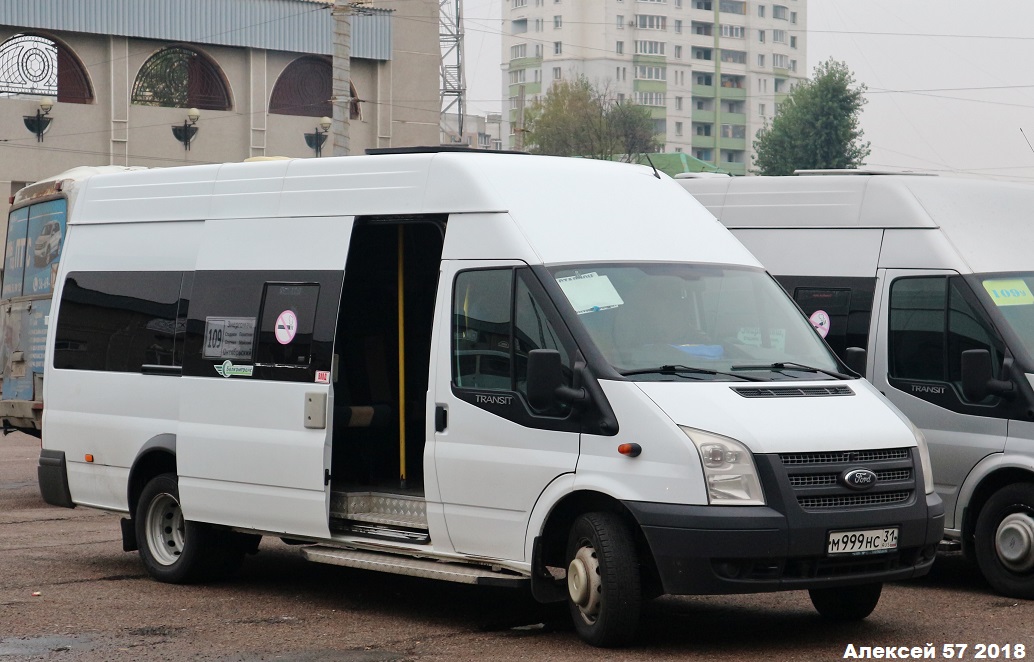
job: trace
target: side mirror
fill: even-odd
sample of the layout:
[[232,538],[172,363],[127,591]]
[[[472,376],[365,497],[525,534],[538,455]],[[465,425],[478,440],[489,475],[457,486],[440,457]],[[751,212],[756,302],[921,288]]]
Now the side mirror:
[[844,361],[846,366],[855,373],[864,378],[866,374],[867,353],[865,349],[857,347],[848,347],[845,351]]
[[985,349],[964,350],[961,355],[961,374],[963,395],[972,402],[979,402],[983,400],[989,395],[1003,395],[1012,394],[1014,387],[1011,381],[996,380],[993,375],[990,352]]
[[540,410],[549,408],[556,400],[556,392],[563,384],[562,361],[558,351],[550,349],[537,349],[529,351],[527,370],[527,389],[529,402],[534,409]]
[[590,396],[584,388],[572,388],[564,385],[563,366],[559,351],[551,349],[539,349],[528,352],[527,381],[528,401],[535,410],[550,409],[558,400],[577,406],[584,405],[590,401]]

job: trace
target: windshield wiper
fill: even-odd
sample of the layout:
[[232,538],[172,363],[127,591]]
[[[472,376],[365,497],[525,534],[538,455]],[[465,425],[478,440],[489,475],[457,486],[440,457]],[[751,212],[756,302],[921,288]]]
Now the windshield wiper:
[[852,376],[837,372],[814,367],[803,364],[791,362],[775,362],[775,363],[759,365],[740,365],[732,366],[730,370],[781,370],[788,369],[806,372],[812,372],[824,374],[839,379],[848,380],[856,378]]
[[765,381],[758,378],[718,371],[675,364],[676,365],[663,365],[658,367],[620,371],[621,376],[629,376],[645,374],[668,374],[675,375],[680,373],[701,374],[716,376],[720,375],[740,379],[746,381]]

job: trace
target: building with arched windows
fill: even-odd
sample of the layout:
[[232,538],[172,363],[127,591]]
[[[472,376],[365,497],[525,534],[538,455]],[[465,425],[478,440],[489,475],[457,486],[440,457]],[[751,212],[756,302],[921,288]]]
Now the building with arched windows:
[[[367,148],[436,144],[439,139],[439,85],[438,4],[435,0],[378,0],[349,4],[327,0],[52,0],[0,4],[0,192],[13,191],[28,183],[79,165],[126,165],[154,167],[235,161],[261,156],[311,157],[334,154],[335,129],[324,132],[320,118],[348,115],[348,153],[361,154]],[[351,35],[347,99],[333,92],[335,37],[347,12]]]

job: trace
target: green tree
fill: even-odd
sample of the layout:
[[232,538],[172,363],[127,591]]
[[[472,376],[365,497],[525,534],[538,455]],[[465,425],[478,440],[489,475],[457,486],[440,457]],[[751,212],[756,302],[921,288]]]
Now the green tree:
[[798,84],[781,104],[771,124],[766,121],[753,143],[755,173],[763,175],[790,175],[797,169],[838,169],[860,167],[870,152],[870,144],[862,141],[862,131],[859,124],[859,114],[865,102],[865,84],[856,85],[853,75],[845,63],[830,59],[816,66],[813,79]]
[[544,97],[531,105],[525,117],[525,145],[532,153],[565,156],[580,156],[609,160],[616,158],[629,162],[636,162],[639,155],[659,150],[659,140],[654,131],[654,123],[648,108],[615,99],[606,87],[599,88],[590,83],[586,77],[580,76],[572,80],[556,81]]

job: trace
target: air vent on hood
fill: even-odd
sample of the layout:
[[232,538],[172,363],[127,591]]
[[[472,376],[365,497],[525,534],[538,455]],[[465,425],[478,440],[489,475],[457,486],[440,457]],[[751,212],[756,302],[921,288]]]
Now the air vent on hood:
[[746,398],[766,398],[799,397],[849,396],[856,394],[849,386],[841,385],[834,386],[810,386],[806,387],[786,386],[756,387],[731,387],[733,391]]

